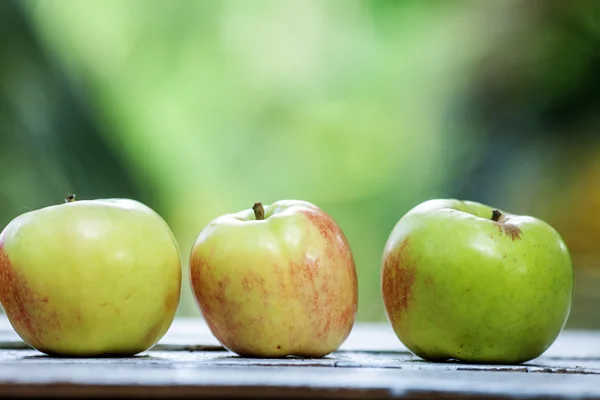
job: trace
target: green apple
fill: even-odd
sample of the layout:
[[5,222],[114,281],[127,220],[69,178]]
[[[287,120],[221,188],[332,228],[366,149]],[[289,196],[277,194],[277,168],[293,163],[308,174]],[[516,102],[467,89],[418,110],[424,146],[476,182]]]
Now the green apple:
[[182,272],[179,249],[167,224],[157,213],[137,201],[126,199],[112,199],[75,201],[71,195],[65,204],[54,205],[20,215],[9,223],[0,235],[0,303],[17,334],[30,346],[48,355],[69,356],[134,355],[150,348],[164,335],[172,322],[179,302]]
[[573,289],[573,268],[568,250],[560,236],[549,224],[533,217],[513,215],[476,202],[447,199],[425,201],[406,213],[398,222],[388,238],[382,257],[381,276],[382,295],[388,319],[400,341],[412,352],[425,360],[440,361],[451,359],[475,363],[521,363],[538,357],[553,343],[563,328],[570,313]]
[[282,200],[265,207],[257,202],[252,208],[219,217],[213,220],[200,232],[190,255],[190,280],[194,297],[205,320],[213,334],[227,349],[240,355],[250,357],[281,357],[292,355],[307,357],[322,357],[338,349],[350,333],[355,319],[358,297],[357,276],[351,249],[341,229],[329,215],[311,203],[294,200]]

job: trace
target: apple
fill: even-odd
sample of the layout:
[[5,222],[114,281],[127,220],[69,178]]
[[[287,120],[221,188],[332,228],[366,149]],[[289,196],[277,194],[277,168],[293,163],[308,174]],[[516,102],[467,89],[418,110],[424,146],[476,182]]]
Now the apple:
[[193,246],[190,256],[190,281],[194,298],[211,332],[225,348],[239,355],[249,357],[274,357],[295,356],[319,358],[337,350],[350,333],[356,316],[358,295],[357,276],[352,253],[346,238],[337,223],[323,210],[308,202],[296,200],[282,200],[266,206],[256,202],[252,208],[215,218],[201,230]]
[[560,235],[547,223],[534,217],[514,215],[476,202],[447,199],[437,199],[424,202],[409,211],[397,222],[388,239],[382,256],[381,275],[382,296],[387,317],[396,335],[411,352],[425,360],[440,361],[452,359],[464,362],[518,364],[538,357],[553,343],[563,328],[570,313],[573,290],[573,268],[568,250]]
[[0,302],[13,328],[26,344],[48,355],[80,357],[114,355],[129,356],[145,351],[157,343],[171,325],[179,302],[182,274],[180,253],[176,242],[166,222],[150,208],[134,200],[122,199],[75,200],[73,196],[69,196],[66,203],[50,206],[22,214],[11,221],[0,234]]

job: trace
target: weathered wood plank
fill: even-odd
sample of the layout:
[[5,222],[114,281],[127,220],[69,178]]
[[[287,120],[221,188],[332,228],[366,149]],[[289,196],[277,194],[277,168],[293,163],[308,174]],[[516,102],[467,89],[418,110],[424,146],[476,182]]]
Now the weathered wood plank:
[[409,353],[396,337],[388,324],[357,324],[341,350],[322,359],[285,358],[281,359],[251,359],[238,357],[221,348],[201,319],[177,319],[159,345],[140,356],[124,358],[89,358],[77,359],[51,358],[33,350],[10,350],[6,348],[25,348],[5,319],[0,321],[0,334],[5,350],[0,350],[0,396],[21,395],[101,396],[114,395],[137,397],[233,396],[238,397],[307,397],[311,395],[335,398],[422,398],[432,395],[442,395],[446,398],[545,398],[549,399],[600,398],[600,332],[564,331],[552,347],[541,357],[519,366],[476,365],[456,363],[428,363]]
[[600,360],[595,359],[589,360],[567,359],[542,356],[535,360],[519,365],[480,365],[451,362],[439,363],[426,362],[409,353],[385,352],[337,352],[320,359],[307,359],[292,357],[277,359],[243,358],[226,351],[150,351],[136,357],[112,358],[53,358],[45,356],[33,350],[0,350],[0,367],[12,368],[14,364],[40,365],[51,366],[79,365],[85,368],[90,365],[109,364],[119,368],[124,365],[136,365],[143,367],[160,365],[171,367],[192,365],[197,366],[264,367],[326,367],[349,368],[378,368],[431,371],[496,371],[534,373],[587,374],[600,375]]
[[39,363],[12,363],[9,368],[0,368],[0,395],[26,394],[79,395],[121,395],[153,397],[208,396],[267,397],[296,396],[306,397],[310,394],[335,398],[365,397],[370,398],[422,398],[427,395],[442,395],[446,398],[463,398],[467,396],[482,398],[534,398],[557,399],[600,398],[600,376],[579,374],[449,370],[425,368],[334,368],[312,367],[302,368],[286,366],[258,367],[213,365],[191,361],[184,363],[156,363],[146,362],[128,363],[85,362],[85,368],[78,362],[67,362],[60,365]]

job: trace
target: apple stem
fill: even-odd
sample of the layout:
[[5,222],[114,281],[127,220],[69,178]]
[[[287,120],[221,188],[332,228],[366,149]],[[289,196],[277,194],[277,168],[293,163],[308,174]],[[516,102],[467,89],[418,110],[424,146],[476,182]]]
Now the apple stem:
[[500,211],[496,209],[492,211],[492,218],[491,216],[492,221],[493,221],[497,222],[502,215]]
[[264,208],[261,202],[256,202],[253,206],[252,208],[254,212],[255,218],[257,220],[264,220]]
[[75,201],[76,199],[76,198],[75,194],[69,194],[65,199],[65,203],[70,203]]

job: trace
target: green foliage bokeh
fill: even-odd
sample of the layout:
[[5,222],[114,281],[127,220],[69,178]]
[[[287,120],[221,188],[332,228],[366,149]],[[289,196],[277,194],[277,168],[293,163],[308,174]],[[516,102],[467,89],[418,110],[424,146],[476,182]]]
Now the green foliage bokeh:
[[[377,1],[196,1],[36,0],[20,2],[24,26],[13,26],[14,46],[5,45],[3,52],[20,61],[0,66],[4,91],[11,100],[9,118],[0,119],[5,131],[20,129],[31,133],[40,149],[33,151],[22,134],[9,147],[27,149],[17,165],[5,154],[0,167],[17,172],[0,175],[5,192],[4,224],[17,213],[61,201],[59,197],[72,192],[84,197],[135,197],[155,208],[170,224],[180,244],[185,268],[191,246],[201,228],[216,216],[250,207],[255,201],[269,202],[293,198],[311,201],[331,214],[347,234],[359,273],[359,320],[384,320],[379,287],[379,269],[384,242],[396,222],[409,208],[429,198],[458,195],[465,181],[489,156],[482,150],[490,140],[480,119],[464,117],[471,112],[468,94],[477,83],[475,78],[498,44],[498,38],[513,35],[512,19],[522,11],[513,2]],[[511,99],[529,106],[532,115],[556,98],[568,96],[590,68],[580,48],[563,46],[554,31],[534,28],[523,33],[532,58],[559,47],[569,54],[568,61],[535,76],[522,92],[510,92]],[[506,189],[541,182],[529,156],[506,163],[506,184],[496,184],[497,193],[472,200],[498,199],[498,206],[516,205],[518,212],[528,212],[531,197]],[[198,315],[185,278],[180,315]],[[61,140],[52,141],[50,134],[39,138],[44,128]],[[535,190],[553,190],[551,182]],[[577,16],[581,8],[573,6],[568,10]]]

